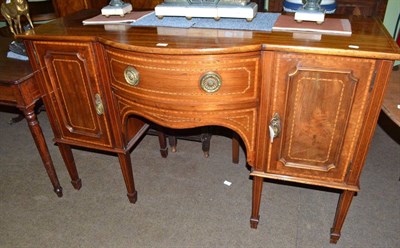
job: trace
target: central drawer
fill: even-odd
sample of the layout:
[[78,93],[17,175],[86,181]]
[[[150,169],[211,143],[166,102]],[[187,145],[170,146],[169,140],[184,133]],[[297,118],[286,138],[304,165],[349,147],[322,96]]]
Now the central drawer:
[[258,100],[259,74],[260,62],[259,53],[243,53],[230,55],[156,55],[122,51],[109,47],[106,51],[114,93],[139,101],[151,101],[174,104],[186,104],[197,105],[222,104],[227,105],[249,103],[254,103]]

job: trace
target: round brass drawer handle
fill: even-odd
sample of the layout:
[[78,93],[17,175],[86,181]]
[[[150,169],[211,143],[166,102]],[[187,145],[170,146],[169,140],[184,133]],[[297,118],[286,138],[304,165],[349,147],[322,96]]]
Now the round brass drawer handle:
[[219,74],[215,72],[207,72],[201,77],[200,81],[200,85],[201,89],[208,93],[214,93],[218,91],[222,85],[222,80]]
[[140,79],[140,75],[138,71],[133,67],[132,66],[128,66],[124,71],[124,76],[127,83],[132,86],[137,86],[139,83]]

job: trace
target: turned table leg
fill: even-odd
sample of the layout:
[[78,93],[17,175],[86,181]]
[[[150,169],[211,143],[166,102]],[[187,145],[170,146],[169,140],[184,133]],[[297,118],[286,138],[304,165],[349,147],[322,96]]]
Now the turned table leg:
[[340,237],[340,232],[347,214],[351,204],[353,197],[355,193],[354,191],[350,191],[346,190],[341,193],[341,194],[339,198],[338,204],[334,221],[333,226],[331,229],[330,239],[330,243],[332,243],[336,244]]
[[26,120],[27,120],[29,128],[31,133],[42,160],[47,173],[53,186],[54,191],[58,197],[62,197],[63,193],[52,161],[45,139],[43,133],[36,116],[34,108],[34,104],[32,106],[26,109],[21,109],[23,112]]
[[254,176],[253,178],[253,182],[252,201],[252,212],[250,220],[250,224],[251,228],[256,229],[259,221],[259,215],[261,196],[263,184],[263,178],[261,177]]
[[118,157],[119,159],[120,165],[127,190],[127,194],[128,198],[131,203],[135,203],[137,200],[137,191],[135,190],[133,174],[131,161],[130,154],[127,152],[123,153],[118,153]]
[[75,163],[70,145],[59,143],[58,142],[58,146],[63,159],[66,166],[71,179],[71,183],[75,189],[79,190],[82,186],[82,183],[80,178],[79,177]]

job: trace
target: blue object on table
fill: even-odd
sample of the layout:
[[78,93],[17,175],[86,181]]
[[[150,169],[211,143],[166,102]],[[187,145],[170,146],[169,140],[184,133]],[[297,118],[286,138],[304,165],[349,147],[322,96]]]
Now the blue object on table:
[[233,18],[222,18],[218,21],[211,18],[193,18],[189,20],[184,17],[165,17],[161,19],[157,18],[154,13],[151,14],[131,24],[133,26],[142,26],[165,27],[192,28],[206,28],[221,29],[240,30],[263,31],[271,31],[280,13],[265,13],[259,12],[251,22],[246,21],[245,19]]
[[[285,0],[283,3],[283,7],[286,12],[294,12],[303,6],[302,0]],[[336,1],[332,0],[322,0],[320,6],[325,9],[325,13],[330,14],[334,13],[336,9]]]

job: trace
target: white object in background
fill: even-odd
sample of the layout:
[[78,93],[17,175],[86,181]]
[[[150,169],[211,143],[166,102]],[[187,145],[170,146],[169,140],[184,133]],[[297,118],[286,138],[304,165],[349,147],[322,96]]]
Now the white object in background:
[[128,3],[126,3],[121,6],[113,6],[109,5],[102,8],[101,10],[101,14],[105,16],[109,16],[114,15],[124,16],[126,13],[130,13],[132,10],[132,5]]
[[8,51],[7,56],[7,58],[10,58],[20,60],[27,61],[30,59],[26,56],[15,53],[11,51]]
[[232,182],[225,180],[224,183],[226,186],[231,186]]
[[294,19],[298,22],[305,21],[313,21],[318,23],[319,24],[323,23],[325,19],[325,12],[313,11],[301,10],[297,10],[295,13]]
[[305,0],[305,4],[300,8],[296,10],[294,18],[297,22],[308,21],[312,21],[321,24],[324,22],[325,18],[325,9],[320,6],[320,4],[321,0]]
[[[190,4],[183,4],[165,3],[161,3],[155,7],[155,15],[160,19],[161,19],[166,16],[172,16],[187,17],[185,18],[190,19],[193,17],[197,17],[200,15],[204,15],[204,17],[212,17],[216,16],[217,12],[215,6],[211,5],[212,6],[197,6],[201,8],[199,8],[193,9]],[[197,13],[196,14],[196,9],[197,9]]]
[[232,18],[244,18],[249,21],[250,21],[254,18],[257,13],[258,9],[258,5],[254,3],[249,3],[249,4],[245,6],[225,5],[219,5],[217,6],[218,14],[219,17]]
[[217,20],[221,18],[243,18],[251,22],[256,15],[258,6],[256,3],[252,2],[244,6],[233,5],[224,5],[190,4],[162,3],[155,7],[155,15],[160,19],[166,16],[176,16],[185,17],[190,20],[193,17],[198,17],[213,18]]

